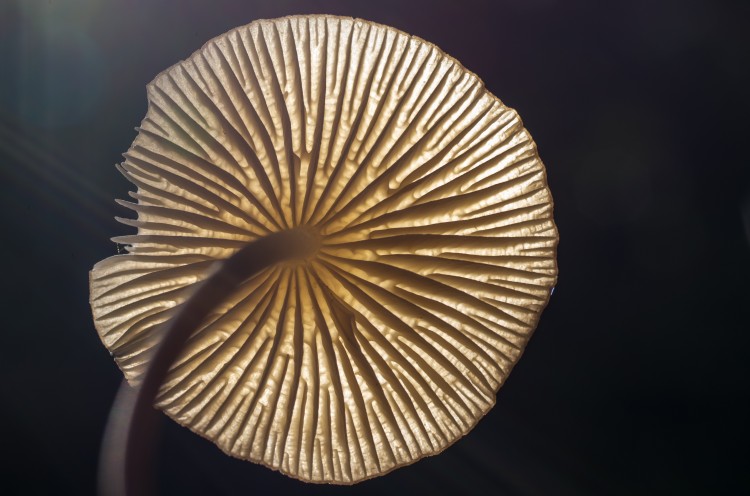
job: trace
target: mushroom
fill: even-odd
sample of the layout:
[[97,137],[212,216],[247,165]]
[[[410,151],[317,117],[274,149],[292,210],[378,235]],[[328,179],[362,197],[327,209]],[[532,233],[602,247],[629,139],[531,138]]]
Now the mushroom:
[[[233,456],[260,463],[304,481],[346,484],[377,476],[445,449],[473,428],[494,403],[497,392],[524,349],[555,284],[557,231],[545,171],[532,139],[517,114],[485,89],[480,79],[430,43],[385,26],[357,19],[314,15],[257,21],[212,39],[190,57],[161,73],[148,86],[148,111],[119,169],[137,188],[135,203],[119,202],[137,213],[137,219],[118,219],[138,229],[137,234],[112,238],[129,252],[100,261],[91,272],[91,302],[96,330],[130,384],[138,387],[170,322],[183,317],[189,333],[155,382],[155,407]],[[221,262],[265,239],[265,247],[229,268]],[[237,279],[217,293],[204,289],[216,271]],[[196,299],[218,293],[222,295],[197,314],[184,315]]]

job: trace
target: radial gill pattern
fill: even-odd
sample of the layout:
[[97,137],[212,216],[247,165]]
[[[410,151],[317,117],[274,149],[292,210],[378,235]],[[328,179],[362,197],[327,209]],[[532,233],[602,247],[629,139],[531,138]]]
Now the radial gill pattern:
[[224,452],[270,466],[298,479],[351,484],[443,450],[471,429],[494,403],[497,391],[523,350],[555,283],[557,234],[544,167],[518,115],[485,90],[479,79],[433,45],[393,29],[365,21],[324,16],[302,16],[253,23],[215,38],[186,60],[161,73],[148,87],[149,110],[119,170],[136,186],[135,203],[120,202],[138,215],[118,220],[137,229],[137,234],[113,238],[130,252],[101,261],[91,272],[91,301],[97,329],[129,381],[136,383],[159,336],[159,326],[177,312],[195,284],[210,275],[214,265],[251,241],[273,232],[304,225],[320,238],[320,250],[308,260],[278,264],[249,279],[204,322],[200,322],[160,389],[157,405],[178,422],[215,442]]

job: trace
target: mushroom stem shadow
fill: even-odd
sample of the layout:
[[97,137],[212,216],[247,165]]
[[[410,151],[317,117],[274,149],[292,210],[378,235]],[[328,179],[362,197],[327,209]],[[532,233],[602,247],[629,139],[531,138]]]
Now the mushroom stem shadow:
[[112,407],[105,431],[100,455],[98,483],[99,493],[104,496],[150,496],[156,494],[156,489],[153,466],[160,417],[153,405],[159,389],[169,369],[187,340],[200,322],[241,284],[264,269],[282,261],[308,257],[317,249],[317,238],[303,227],[290,230],[274,233],[252,242],[218,265],[217,270],[199,285],[191,297],[187,299],[178,313],[164,324],[163,337],[145,371],[141,385],[135,389],[123,381]]

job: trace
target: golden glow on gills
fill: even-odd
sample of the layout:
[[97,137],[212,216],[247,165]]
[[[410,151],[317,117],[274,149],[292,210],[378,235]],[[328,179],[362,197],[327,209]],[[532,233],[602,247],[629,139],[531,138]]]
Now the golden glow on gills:
[[555,284],[557,234],[543,165],[517,113],[488,93],[479,79],[433,45],[388,27],[360,20],[325,16],[300,16],[252,23],[215,38],[186,60],[162,72],[148,87],[149,110],[119,170],[137,186],[136,203],[121,203],[136,212],[138,219],[120,219],[139,232],[113,239],[128,246],[128,252],[97,263],[91,274],[91,301],[97,331],[129,381],[136,384],[159,334],[153,330],[171,317],[213,266],[251,241],[277,231],[306,226],[316,244],[307,258],[278,264],[247,280],[206,320],[199,323],[161,387],[156,405],[178,422],[215,442],[225,452],[272,467],[301,480],[352,484],[441,451],[468,432],[493,405],[497,391],[523,351]]

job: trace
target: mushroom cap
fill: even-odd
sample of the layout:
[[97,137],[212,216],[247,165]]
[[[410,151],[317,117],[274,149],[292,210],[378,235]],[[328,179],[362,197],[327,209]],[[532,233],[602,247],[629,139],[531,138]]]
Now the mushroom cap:
[[177,312],[197,282],[208,277],[216,265],[250,242],[271,233],[303,225],[321,244],[313,257],[276,264],[247,280],[194,331],[162,385],[155,404],[174,420],[216,443],[226,453],[263,464],[305,481],[350,483],[381,474],[441,451],[468,432],[493,405],[497,391],[523,351],[555,284],[557,234],[544,167],[518,115],[485,89],[480,79],[432,44],[389,27],[357,19],[326,16],[297,16],[251,23],[214,38],[192,56],[161,73],[148,86],[148,111],[119,171],[137,186],[136,203],[120,202],[137,213],[137,219],[118,219],[138,229],[137,234],[112,238],[130,252],[100,261],[91,272],[91,301],[96,329],[128,380],[136,385],[159,338],[159,326]]

